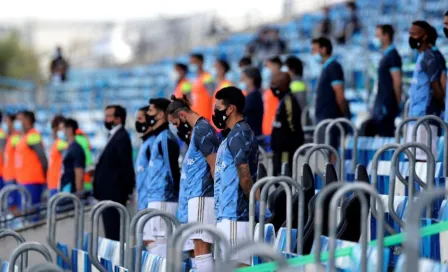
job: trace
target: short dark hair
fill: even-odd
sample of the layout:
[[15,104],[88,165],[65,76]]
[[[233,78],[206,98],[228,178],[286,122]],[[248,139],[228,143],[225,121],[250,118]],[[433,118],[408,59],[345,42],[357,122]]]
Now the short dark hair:
[[426,21],[422,20],[418,20],[418,21],[411,22],[413,23],[411,24],[422,28],[428,36],[428,39],[431,31],[431,27],[433,27]]
[[353,1],[349,2],[347,4],[348,7],[354,10],[356,10],[357,7],[355,2]]
[[184,94],[182,98],[178,98],[173,95],[171,98],[172,101],[171,102],[168,106],[166,110],[166,114],[168,115],[172,115],[174,118],[178,118],[178,114],[180,110],[186,110],[184,111],[190,112],[191,110],[191,105],[186,96]]
[[71,118],[68,118],[63,121],[64,122],[64,126],[65,128],[69,128],[73,130],[71,131],[75,134],[78,129],[79,128],[78,123],[77,121]]
[[380,24],[376,26],[378,27],[377,28],[381,30],[382,34],[385,35],[389,36],[390,40],[392,41],[394,37],[395,32],[393,26],[389,24]]
[[223,66],[225,74],[226,73],[230,71],[230,66],[227,61],[222,59],[218,59],[217,62],[222,66]]
[[275,64],[279,65],[280,67],[284,64],[283,63],[279,56],[275,55],[277,56],[273,56],[267,59],[267,61],[268,61]]
[[252,79],[256,88],[260,88],[262,83],[262,79],[261,74],[259,69],[255,67],[248,67],[244,69],[243,72],[248,78]]
[[202,54],[198,53],[192,53],[190,56],[190,58],[195,58],[199,60],[201,62],[205,61],[204,60],[204,56]]
[[320,48],[326,48],[328,56],[329,55],[331,55],[333,51],[332,43],[331,42],[328,38],[322,37],[321,37],[317,39],[317,44],[318,44]]
[[110,105],[105,108],[107,109],[114,109],[114,116],[115,118],[119,118],[121,121],[123,126],[125,125],[126,121],[127,113],[125,108],[120,105]]
[[8,113],[7,115],[6,113],[6,117],[10,119],[11,123],[12,122],[16,119],[16,114],[12,113]]
[[19,113],[21,114],[27,119],[32,123],[30,124],[34,124],[36,120],[35,118],[35,114],[32,111],[26,110],[23,111]]
[[188,72],[188,66],[185,64],[181,63],[177,63],[176,62],[175,67],[178,68],[186,73]]
[[0,122],[2,120],[3,116],[3,114],[1,110],[0,111]]
[[139,108],[138,111],[143,112],[146,120],[148,117],[147,113],[149,109],[149,104],[148,106],[144,106]]
[[314,44],[319,44],[319,39],[317,38],[313,38],[315,39],[312,39],[311,43]]
[[428,38],[428,43],[432,45],[436,45],[436,42],[438,38],[438,34],[436,29],[432,26],[431,25],[428,34],[427,32]]
[[166,112],[166,111],[168,107],[171,102],[171,101],[165,98],[152,98],[154,99],[150,99],[149,102],[150,105],[154,105],[155,108],[161,111]]
[[444,16],[448,16],[448,9],[444,14]]
[[229,105],[233,105],[237,107],[237,112],[241,114],[243,111],[245,104],[245,97],[241,90],[239,88],[232,86],[228,87],[223,88],[216,93],[215,98],[221,100],[223,100],[223,104],[227,106]]
[[65,118],[61,115],[58,115],[54,116],[54,117],[51,122],[51,128],[53,129],[59,126],[59,124],[64,122],[65,120]]
[[303,65],[302,61],[298,58],[294,56],[289,56],[286,60],[286,66],[296,75],[302,77],[303,73]]
[[239,66],[250,66],[252,65],[252,61],[250,57],[249,56],[245,56],[241,58],[238,63]]

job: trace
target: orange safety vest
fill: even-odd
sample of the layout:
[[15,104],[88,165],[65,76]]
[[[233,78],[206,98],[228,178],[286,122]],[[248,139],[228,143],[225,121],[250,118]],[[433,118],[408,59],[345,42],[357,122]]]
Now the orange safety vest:
[[42,143],[42,138],[40,134],[37,130],[33,128],[27,134],[22,137],[16,147],[15,160],[15,165],[16,177],[17,183],[22,185],[27,184],[45,184],[45,173],[37,154],[30,148],[29,144],[38,143]]
[[187,94],[191,92],[192,90],[192,85],[190,81],[186,78],[184,78],[177,84],[174,92],[174,96],[178,98],[182,98],[184,94]]
[[[3,177],[3,163],[4,165],[3,159],[4,155],[0,153],[0,177]],[[0,140],[6,140],[6,135],[2,129],[0,129]],[[4,153],[4,150],[3,151]]]
[[48,189],[59,189],[59,182],[61,175],[62,166],[63,160],[63,156],[62,152],[67,149],[68,145],[67,142],[63,141],[59,139],[56,139],[53,144],[50,151],[49,164],[47,174],[47,185]]
[[191,109],[195,112],[204,117],[211,122],[211,115],[212,104],[210,95],[206,85],[210,84],[214,81],[212,77],[209,73],[205,72],[199,76],[195,81],[193,85],[192,92],[192,105]]
[[5,148],[4,154],[3,173],[3,177],[4,181],[11,182],[9,181],[14,181],[16,177],[15,174],[15,150],[18,143],[20,139],[20,137],[18,133],[13,133],[8,137]]
[[[216,99],[215,97],[217,92],[223,88],[231,86],[233,86],[233,84],[232,82],[227,80],[223,80],[218,86],[215,91],[212,98],[212,114],[213,114],[216,101]],[[211,119],[211,116],[210,117]]]
[[273,95],[272,91],[269,89],[264,92],[263,96],[264,108],[263,120],[262,125],[262,131],[264,135],[271,135],[272,131],[272,126],[275,119],[277,109],[279,102],[278,98]]

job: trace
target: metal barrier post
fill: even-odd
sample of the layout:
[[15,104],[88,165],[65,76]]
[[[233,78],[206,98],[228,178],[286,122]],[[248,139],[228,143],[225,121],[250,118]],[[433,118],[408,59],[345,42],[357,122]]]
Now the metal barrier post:
[[[266,257],[270,259],[278,264],[276,271],[280,272],[285,270],[289,268],[285,258],[274,250],[273,248],[268,245],[264,243],[258,242],[248,241],[241,245],[237,246],[235,250],[230,259],[235,259],[238,255],[238,258],[243,258],[253,256],[257,256]],[[233,269],[229,271],[234,271]],[[236,269],[236,267],[233,268]]]
[[[0,239],[2,239],[6,237],[14,237],[18,243],[19,245],[26,242],[23,236],[20,234],[12,230],[8,229],[0,229]],[[23,256],[21,256],[21,264],[20,269],[23,270],[28,266],[28,253],[24,251]]]
[[49,263],[44,263],[40,264],[37,264],[30,267],[25,271],[27,272],[62,272],[64,271],[57,266],[57,265]]
[[7,213],[8,207],[8,198],[11,193],[15,191],[18,191],[20,195],[21,199],[21,214],[25,214],[27,210],[31,205],[31,195],[28,190],[24,187],[16,184],[11,184],[6,186],[1,190],[0,191],[0,215],[4,216],[3,215]]
[[46,260],[52,264],[53,260],[49,251],[45,246],[37,242],[26,242],[21,244],[12,252],[12,253],[9,260],[9,265],[8,272],[14,272],[15,270],[15,265],[17,260],[20,255],[28,251],[34,251],[38,252],[43,255]]
[[[343,166],[342,161],[341,163],[341,158],[339,154],[335,148],[329,145],[325,144],[317,144],[309,149],[306,153],[305,156],[305,163],[309,163],[311,156],[316,150],[326,150],[333,153],[335,155],[336,159],[336,166],[337,164],[336,170],[339,180],[341,177],[341,166]],[[331,163],[330,159],[328,162]]]

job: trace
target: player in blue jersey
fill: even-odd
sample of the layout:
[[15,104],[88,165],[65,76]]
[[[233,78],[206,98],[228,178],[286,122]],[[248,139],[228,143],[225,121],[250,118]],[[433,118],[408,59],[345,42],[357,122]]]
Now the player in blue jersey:
[[[150,157],[147,172],[146,192],[147,194],[148,208],[158,209],[176,215],[179,190],[180,172],[178,163],[179,151],[179,146],[176,138],[169,129],[169,125],[165,113],[167,108],[170,103],[170,100],[163,98],[150,99],[148,113],[148,124],[152,127],[152,131],[154,139],[150,148]],[[144,230],[144,241],[148,248],[150,253],[164,257],[166,254],[166,226],[162,219],[159,217],[150,220]]]
[[[250,191],[256,178],[258,163],[258,145],[254,134],[245,121],[242,114],[245,104],[245,98],[241,90],[235,87],[226,87],[217,92],[215,96],[216,101],[213,118],[214,125],[220,129],[231,129],[225,140],[221,143],[216,157],[215,178],[215,210],[217,221],[217,226],[228,238],[233,249],[239,244],[250,239],[249,234],[248,214],[249,210],[249,197]],[[238,262],[241,266],[246,266],[251,264],[250,258],[237,258]],[[257,198],[260,196],[258,191]]]
[[[177,98],[173,96],[171,104],[169,105],[166,113],[170,122],[177,128],[179,137],[184,141],[190,143],[182,166],[179,200],[178,217],[182,223],[193,222],[200,222],[206,224],[215,225],[214,200],[214,182],[213,178],[215,165],[216,155],[219,145],[219,141],[216,132],[209,122],[204,118],[191,110],[189,102],[185,98]],[[213,271],[213,260],[211,252],[212,237],[208,234],[204,232],[199,232],[194,234],[190,237],[193,241],[194,247],[194,252],[193,267],[198,271]],[[186,248],[185,249],[190,250],[193,248]]]

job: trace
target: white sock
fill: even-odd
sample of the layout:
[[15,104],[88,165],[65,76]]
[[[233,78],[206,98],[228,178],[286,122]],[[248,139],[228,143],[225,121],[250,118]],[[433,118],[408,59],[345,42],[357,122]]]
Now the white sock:
[[155,246],[149,249],[149,253],[155,255],[165,258],[166,258],[166,256],[167,244],[163,243],[159,243],[157,242]]
[[194,269],[197,269],[195,258],[191,257],[193,258],[190,258],[192,267],[190,268]]
[[210,253],[208,254],[206,254],[198,256],[195,258],[196,268],[198,272],[212,272],[213,270],[213,261],[212,254]]

